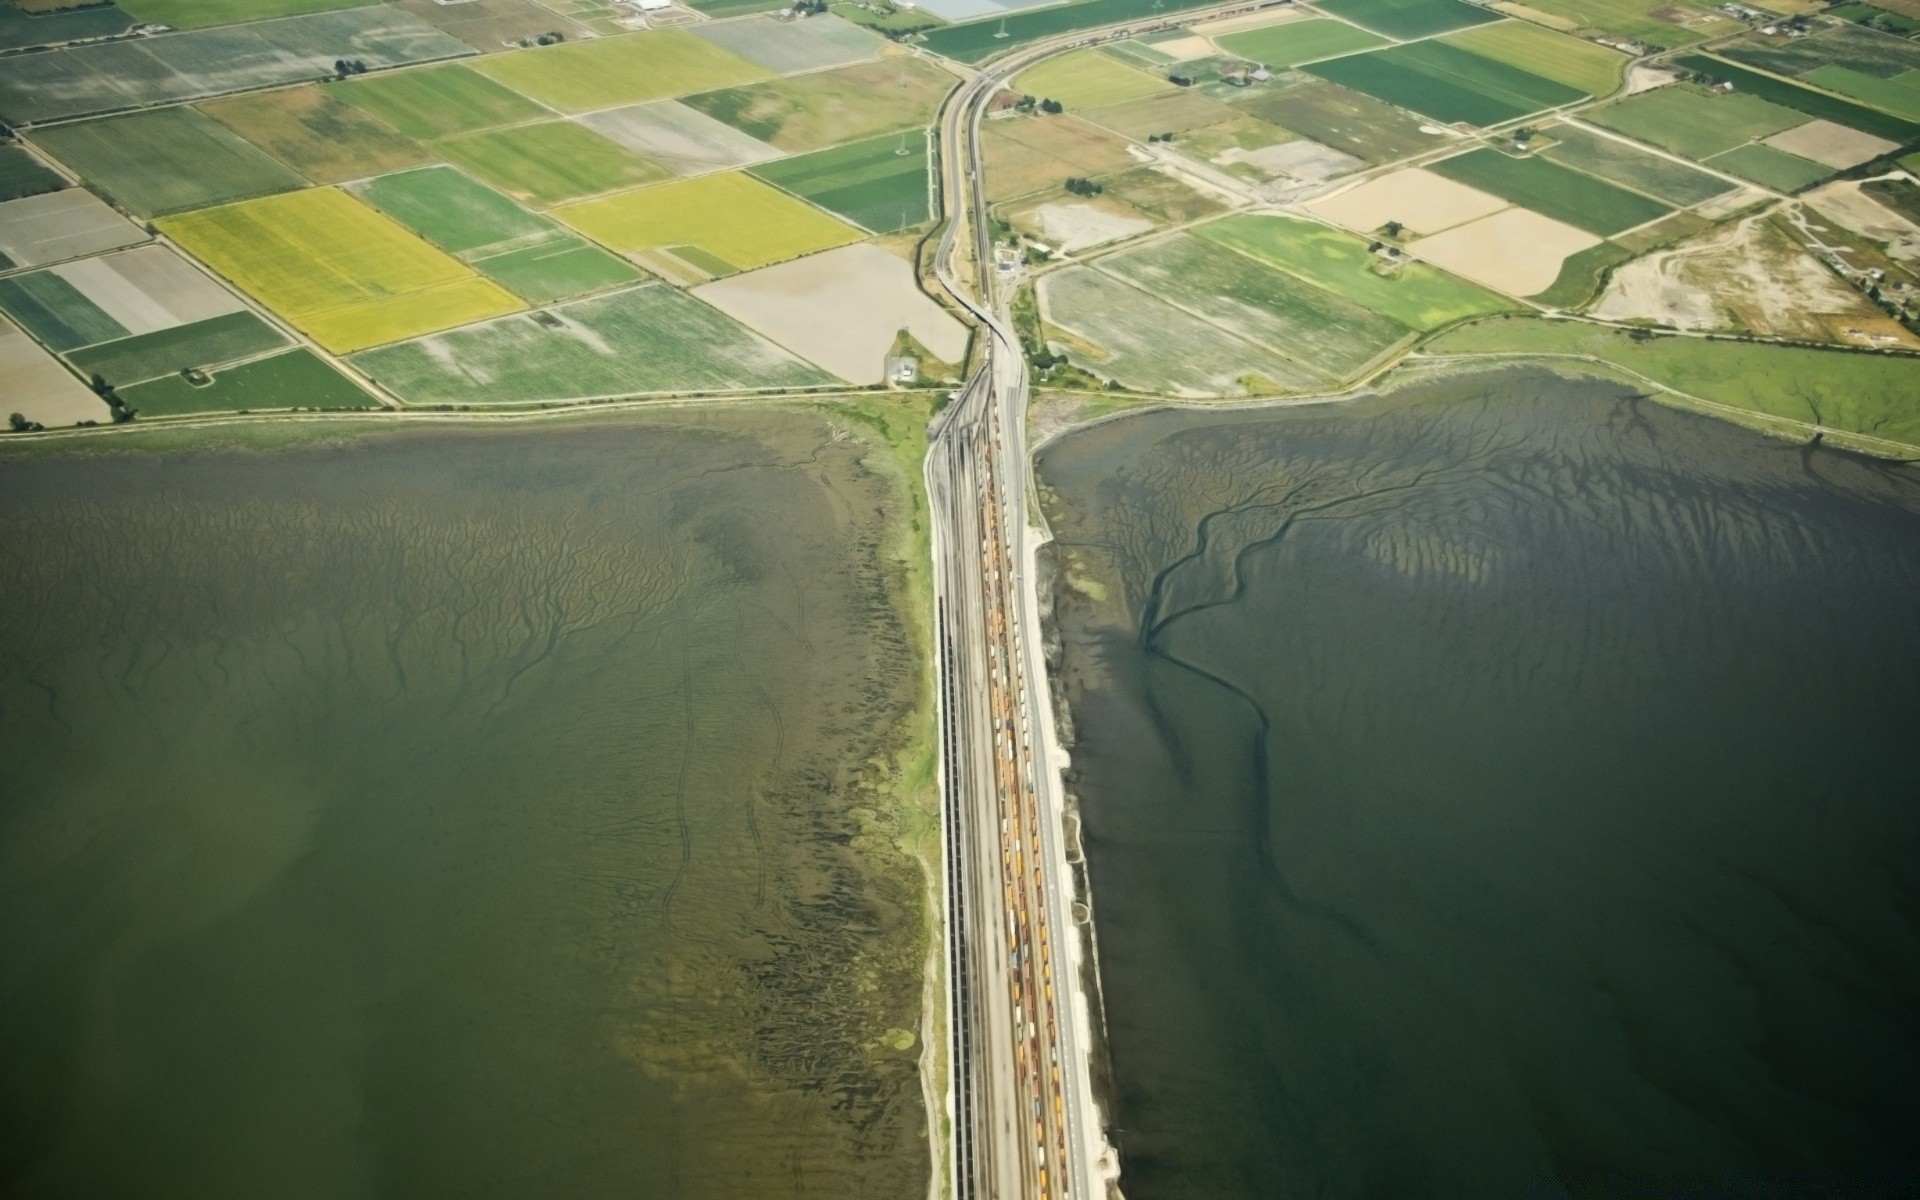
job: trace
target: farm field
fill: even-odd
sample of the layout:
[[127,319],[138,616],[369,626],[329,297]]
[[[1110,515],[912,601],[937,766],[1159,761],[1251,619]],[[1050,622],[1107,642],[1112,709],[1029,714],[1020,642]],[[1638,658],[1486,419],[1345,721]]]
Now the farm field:
[[1319,6],[1325,11],[1389,36],[1405,39],[1425,37],[1458,28],[1499,20],[1498,15],[1457,0],[1325,0]]
[[389,0],[397,7],[440,29],[482,53],[498,52],[523,39],[549,32],[560,32],[569,40],[578,40],[587,35],[585,27],[532,0],[466,0],[453,4],[442,3],[438,0]]
[[241,311],[245,307],[236,296],[164,246],[150,245],[0,279],[0,307],[54,350],[63,351],[133,335],[156,332],[187,323]]
[[780,75],[849,65],[878,56],[883,40],[866,31],[831,14],[819,14],[800,20],[782,21],[768,17],[693,26],[691,33]]
[[1513,207],[1414,242],[1408,247],[1412,253],[1459,276],[1513,296],[1534,296],[1547,292],[1560,280],[1568,260],[1604,244],[1598,236],[1529,209]]
[[1623,53],[1521,21],[1511,20],[1478,26],[1444,36],[1445,43],[1548,79],[1592,96],[1605,96],[1620,87],[1627,58]]
[[150,216],[302,187],[304,179],[211,118],[189,107],[176,107],[103,120],[53,126],[33,131],[36,144],[135,214]]
[[1804,115],[1743,92],[1715,96],[1686,85],[1671,85],[1620,100],[1582,114],[1582,119],[1697,161],[1805,122]]
[[0,116],[16,122],[43,121],[309,81],[332,74],[332,65],[346,49],[371,69],[472,54],[471,48],[405,12],[378,5],[231,26],[86,45],[10,59],[0,78]]
[[185,29],[365,6],[374,0],[117,0],[119,7],[139,22],[166,24],[178,29]]
[[0,4],[0,50],[12,50],[37,45],[112,36],[125,32],[134,21],[128,14],[111,4],[68,9],[56,12],[30,14],[10,4]]
[[1071,32],[1141,18],[1158,18],[1173,13],[1206,5],[1211,0],[1084,0],[1082,2],[1002,14],[933,30],[925,35],[924,46],[933,53],[965,63],[975,64],[1033,41]]
[[1630,369],[1675,390],[1747,411],[1920,445],[1920,412],[1913,404],[1913,367],[1910,359],[1796,347],[1672,337],[1635,338],[1626,333],[1587,324],[1518,317],[1475,323],[1449,332],[1426,347],[1431,354],[1527,353],[1589,356]]
[[1547,131],[1558,143],[1541,152],[1550,159],[1679,206],[1688,206],[1731,191],[1736,185],[1707,173],[1641,150],[1623,142],[1567,124]]
[[1370,96],[1320,79],[1277,91],[1264,91],[1236,105],[1257,117],[1369,163],[1380,164],[1446,145],[1449,134],[1424,132],[1421,119],[1383,103]]
[[1806,73],[1798,78],[1913,120],[1920,120],[1920,71],[1907,71],[1889,78],[1837,66],[1826,66]]
[[873,138],[753,167],[750,174],[875,233],[890,233],[920,225],[929,219],[928,145],[924,129]]
[[1390,276],[1376,273],[1366,240],[1313,222],[1277,215],[1237,215],[1198,226],[1194,233],[1295,275],[1413,329],[1428,331],[1471,316],[1501,311],[1512,306],[1505,299],[1423,263],[1406,262]]
[[1772,148],[1810,160],[1836,170],[1849,169],[1895,151],[1899,148],[1896,144],[1863,132],[1822,119],[1817,119],[1765,139],[1764,143]]
[[902,328],[942,362],[958,363],[964,358],[968,339],[966,327],[918,289],[910,264],[872,243],[861,243],[696,287],[692,294],[756,332],[848,382],[864,385],[883,382],[885,359]]
[[754,164],[780,157],[781,151],[676,101],[659,101],[596,112],[577,119],[587,127],[651,160],[662,163],[678,175],[689,176]]
[[0,202],[0,261],[9,267],[34,266],[98,253],[147,241],[147,234],[85,189],[74,188]]
[[4,407],[8,415],[15,413],[51,428],[93,421],[104,424],[112,419],[107,405],[27,335],[0,316],[0,377],[8,381]]
[[1079,114],[1085,119],[1129,138],[1140,139],[1159,133],[1182,133],[1248,118],[1236,108],[1192,89],[1176,89],[1139,99],[1088,110]]
[[800,360],[693,297],[664,284],[650,284],[552,309],[553,326],[526,315],[510,317],[360,354],[352,361],[368,376],[410,403],[502,404],[683,391],[718,391],[833,384],[833,377]]
[[539,105],[462,64],[450,64],[351,80],[332,88],[332,93],[411,138],[430,140],[539,119],[548,113]]
[[859,240],[858,230],[745,174],[730,172],[699,177],[563,207],[553,213],[560,221],[620,253],[658,249],[678,253],[678,247],[690,246],[733,270],[749,270]]
[[1849,24],[1799,38],[1770,37],[1756,32],[1743,39],[1717,47],[1715,55],[1782,75],[1803,76],[1819,68],[1831,67],[1882,79],[1891,79],[1904,72],[1920,68],[1920,45],[1907,39]]
[[331,184],[413,167],[432,160],[434,156],[423,147],[337,97],[338,90],[312,85],[201,102],[200,110],[314,184]]
[[1113,104],[1174,90],[1174,85],[1162,77],[1128,66],[1094,50],[1084,49],[1047,59],[1016,76],[1008,85],[1016,92],[1055,100],[1070,109],[1077,110]]
[[216,411],[265,410],[292,408],[331,410],[375,408],[378,402],[358,385],[308,349],[300,348],[215,371],[209,383],[199,387],[177,375],[135,384],[118,391],[122,399],[146,418]]
[[1586,93],[1442,42],[1426,41],[1310,64],[1303,68],[1310,73],[1444,123],[1467,123],[1482,126],[1496,125],[1581,99]]
[[1222,36],[1215,40],[1223,49],[1252,61],[1275,67],[1290,67],[1305,62],[1373,48],[1385,44],[1385,39],[1343,22],[1325,18],[1310,18]]
[[1714,12],[1705,4],[1668,3],[1664,0],[1525,0],[1526,7],[1566,21],[1572,29],[1622,35],[1666,50],[1737,31],[1741,23]]
[[215,270],[332,351],[342,353],[511,312],[522,306],[513,296],[381,214],[334,188],[322,188],[161,219],[162,229]]
[[570,121],[552,121],[474,133],[437,142],[434,147],[447,160],[465,168],[519,200],[541,207],[670,178],[671,172],[590,129]]
[[43,164],[25,149],[15,146],[0,146],[0,202],[57,190],[67,186],[59,174]]
[[997,121],[985,125],[982,143],[987,172],[987,193],[991,200],[1007,199],[1058,186],[1070,177],[1096,177],[1126,169],[1134,164],[1122,138],[1068,114]]
[[136,335],[73,351],[66,355],[76,369],[89,376],[98,374],[116,388],[179,373],[189,367],[208,368],[270,352],[288,346],[288,338],[248,309],[152,332]]
[[844,68],[688,96],[681,102],[758,140],[788,152],[804,152],[893,131],[926,126],[955,81],[950,73],[919,57],[894,57]]
[[1371,178],[1355,186],[1307,202],[1310,211],[1355,231],[1370,234],[1393,222],[1415,235],[1429,234],[1488,215],[1508,206],[1505,198],[1420,167],[1407,167]]
[[1758,143],[1738,147],[1705,160],[1711,166],[1777,191],[1793,192],[1833,175],[1831,168],[1763,144]]
[[1071,344],[1067,354],[1076,365],[1130,388],[1199,397],[1311,389],[1325,384],[1324,377],[1090,267],[1075,266],[1043,275],[1037,285],[1045,321],[1102,351],[1098,358]]
[[1672,211],[1668,205],[1577,171],[1541,156],[1511,157],[1493,148],[1483,148],[1429,165],[1435,173],[1501,197],[1545,215],[1604,236],[1652,221]]
[[641,277],[635,268],[451,167],[442,166],[383,176],[355,190],[360,197],[422,236],[470,264],[530,302],[543,303],[631,283]]
[[742,84],[769,76],[768,70],[685,30],[657,30],[492,56],[475,63],[475,69],[522,94],[566,112],[583,112]]
[[1920,125],[1855,103],[1704,55],[1688,54],[1672,60],[1679,69],[1701,73],[1718,82],[1732,83],[1741,94],[1754,96],[1817,118],[1823,118],[1902,145],[1920,140]]
[[1216,242],[1184,232],[1099,258],[1097,267],[1251,342],[1281,351],[1304,367],[1334,379],[1351,375],[1384,350],[1412,333],[1404,326],[1284,271],[1277,270]]

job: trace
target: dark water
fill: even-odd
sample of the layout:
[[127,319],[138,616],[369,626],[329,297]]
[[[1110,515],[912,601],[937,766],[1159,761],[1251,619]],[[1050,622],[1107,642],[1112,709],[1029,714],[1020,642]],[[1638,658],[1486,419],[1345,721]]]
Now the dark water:
[[0,1195],[40,1197],[895,1197],[924,1195],[928,1164],[917,1062],[924,881],[899,842],[889,769],[920,681],[897,605],[898,472],[823,418],[762,412],[515,432],[380,436],[330,448],[0,463],[0,897]]
[[1920,963],[1914,924],[1920,879],[1920,488],[1911,472],[1803,450],[1637,401],[1614,385],[1514,372],[1432,384],[1354,407],[1145,415],[1069,436],[1041,456],[1067,568],[1058,598],[1098,928],[1129,1197],[1913,1194],[1920,1182]]

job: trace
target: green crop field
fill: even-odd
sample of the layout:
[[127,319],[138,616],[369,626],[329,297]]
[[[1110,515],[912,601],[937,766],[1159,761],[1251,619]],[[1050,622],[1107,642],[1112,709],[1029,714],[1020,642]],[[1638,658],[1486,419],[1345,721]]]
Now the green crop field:
[[381,214],[334,188],[315,189],[162,219],[161,229],[228,279],[335,353],[360,349],[514,311],[522,306],[513,296]]
[[1157,19],[1176,12],[1208,5],[1214,0],[1079,0],[1079,2],[1018,12],[935,29],[925,35],[924,44],[931,52],[965,63],[978,63],[1031,42],[1071,32],[1138,19]]
[[547,109],[463,65],[453,64],[356,79],[334,87],[333,93],[409,137],[430,140],[533,120],[547,115]]
[[66,185],[58,173],[45,166],[24,149],[13,146],[0,146],[0,202],[57,190]]
[[1516,353],[1588,356],[1622,366],[1683,393],[1750,412],[1866,434],[1920,447],[1920,408],[1914,405],[1912,359],[1855,352],[1663,336],[1636,338],[1624,332],[1583,323],[1519,317],[1475,323],[1447,333],[1426,347],[1433,354]]
[[1319,79],[1278,91],[1259,91],[1236,105],[1261,119],[1373,164],[1381,164],[1447,145],[1442,136],[1422,132],[1423,120],[1363,94]]
[[1583,114],[1586,120],[1689,158],[1700,160],[1748,142],[1805,123],[1805,115],[1741,92],[1716,96],[1686,86],[1667,86],[1623,99]]
[[539,4],[532,0],[460,0],[456,3],[445,3],[440,0],[387,0],[394,6],[410,13],[483,53],[498,53],[504,48],[545,33],[557,32],[570,39],[582,38],[587,34],[584,26],[562,16],[552,7]]
[[[1130,138],[1140,139],[1156,133],[1180,133],[1246,119],[1240,110],[1193,89],[1177,89],[1144,98],[1090,110],[1081,114],[1085,119]],[[1273,140],[1286,140],[1283,132]]]
[[1604,237],[1659,218],[1672,211],[1668,205],[1538,156],[1514,158],[1494,149],[1485,147],[1431,164],[1430,170]]
[[1222,48],[1243,58],[1275,67],[1290,67],[1306,62],[1373,48],[1385,44],[1384,39],[1344,22],[1325,18],[1310,18],[1222,36],[1215,40]]
[[1920,68],[1920,43],[1851,24],[1824,30],[1810,37],[1777,38],[1755,33],[1742,40],[1716,47],[1714,54],[1782,75],[1802,76],[1818,68],[1829,66],[1884,78]]
[[35,129],[33,139],[43,148],[129,210],[146,217],[305,186],[300,177],[214,120],[190,108],[170,108],[109,119]]
[[1318,6],[1325,11],[1396,38],[1419,38],[1477,24],[1500,20],[1500,15],[1456,0],[1325,0]]
[[366,6],[375,0],[117,0],[118,6],[139,22],[164,24],[183,29],[251,21],[275,17]]
[[339,90],[310,85],[202,102],[199,109],[312,182],[321,184],[336,183],[416,166],[433,159],[429,151],[364,112],[336,98]]
[[508,318],[358,355],[355,366],[409,403],[494,404],[677,392],[829,385],[835,379],[756,335],[717,310],[674,288],[653,283],[555,309],[565,322],[557,328],[525,316]]
[[735,270],[749,270],[859,240],[861,233],[845,223],[744,174],[728,171],[576,204],[556,210],[554,216],[573,228],[620,253],[692,245]]
[[1159,298],[1086,266],[1076,266],[1042,276],[1039,285],[1046,321],[1104,352],[1095,357],[1069,344],[1068,355],[1075,364],[1133,389],[1199,396],[1310,390],[1326,386],[1325,377],[1172,305]]
[[1426,41],[1310,64],[1303,68],[1311,74],[1445,123],[1463,122],[1481,126],[1495,125],[1582,99],[1584,93],[1540,76],[1438,41]]
[[1629,144],[1570,125],[1562,125],[1548,131],[1558,142],[1542,153],[1556,161],[1680,206],[1689,206],[1733,190],[1734,184],[1669,159],[1639,150]]
[[287,337],[249,310],[222,315],[164,330],[125,338],[69,353],[68,358],[83,375],[99,375],[117,388],[173,374],[190,367],[210,367],[259,355],[288,345]]
[[732,86],[768,77],[767,69],[681,29],[629,34],[491,56],[475,67],[504,85],[565,112],[582,112]]
[[1832,168],[1762,144],[1749,144],[1706,159],[1708,165],[1781,192],[1793,192],[1835,174]]
[[1009,86],[1017,92],[1055,100],[1070,108],[1081,109],[1122,102],[1172,90],[1175,86],[1163,77],[1130,67],[1094,50],[1079,50],[1045,60],[1014,77]]
[[1814,117],[1823,118],[1904,145],[1920,140],[1920,125],[1888,114],[1704,55],[1690,54],[1675,59],[1673,64],[1684,70],[1698,72],[1720,82],[1730,82],[1743,94],[1754,96]]
[[146,418],[216,411],[271,410],[293,408],[332,410],[374,408],[379,402],[358,385],[310,351],[304,348],[218,370],[206,386],[195,386],[178,374],[119,389],[120,398]]
[[923,129],[879,137],[752,167],[749,173],[878,234],[914,227],[929,219],[928,146]]
[[1826,66],[1807,73],[1800,78],[1832,91],[1838,92],[1910,119],[1920,119],[1920,71],[1910,70],[1889,78],[1885,78],[1848,68]]
[[1665,49],[1685,45],[1704,39],[1738,31],[1744,27],[1738,21],[1712,12],[1707,4],[1694,5],[1670,0],[1526,0],[1527,7],[1595,34],[1613,33]]
[[0,278],[0,310],[52,349],[64,351],[125,336],[126,328],[53,270],[46,270]]
[[471,134],[438,142],[435,147],[447,160],[462,166],[521,201],[543,206],[671,178],[672,172],[581,125],[568,121],[551,121]]
[[1593,96],[1605,96],[1620,87],[1627,58],[1622,53],[1520,21],[1509,20],[1468,29],[1444,37],[1443,42],[1546,78]]
[[1471,316],[1501,311],[1513,307],[1505,299],[1423,263],[1406,262],[1391,274],[1377,273],[1367,241],[1323,225],[1280,215],[1239,215],[1197,226],[1195,233],[1302,278],[1410,328],[1427,331]]
[[1252,342],[1281,351],[1301,365],[1333,378],[1348,376],[1411,332],[1407,327],[1353,303],[1325,289],[1213,241],[1187,234],[1179,234],[1098,259],[1098,267]]
[[926,126],[956,81],[950,73],[918,57],[891,59],[686,97],[682,103],[783,151],[804,152],[893,131]]
[[531,302],[543,303],[631,283],[642,276],[632,266],[450,167],[431,167],[382,177],[357,189],[363,199]]

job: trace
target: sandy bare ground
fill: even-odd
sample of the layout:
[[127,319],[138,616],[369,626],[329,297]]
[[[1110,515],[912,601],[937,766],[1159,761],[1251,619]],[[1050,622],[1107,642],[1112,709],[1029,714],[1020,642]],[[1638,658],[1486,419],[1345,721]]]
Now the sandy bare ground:
[[1848,169],[1898,149],[1896,143],[1825,120],[1817,119],[1763,139],[1763,144],[1838,169]]
[[1650,90],[1674,82],[1679,78],[1676,72],[1658,67],[1643,65],[1632,65],[1628,69],[1624,94],[1629,95]]
[[1357,158],[1308,139],[1298,140],[1252,150],[1232,147],[1209,160],[1218,165],[1239,162],[1254,166],[1269,178],[1286,177],[1303,183],[1318,183],[1361,168],[1366,164]]
[[1272,26],[1312,15],[1300,9],[1289,9],[1276,12],[1261,13],[1196,24],[1190,27],[1190,32],[1211,38],[1225,34]]
[[62,365],[4,317],[0,317],[0,379],[5,381],[4,397],[0,397],[0,415],[17,413],[50,428],[73,425],[88,419],[108,424],[112,415],[103,401],[66,370]]
[[1057,249],[1071,252],[1147,232],[1154,228],[1151,221],[1105,210],[1092,204],[1074,203],[1049,203],[1039,207],[1035,214],[1045,241]]
[[1177,61],[1185,62],[1213,56],[1220,51],[1208,37],[1191,35],[1153,44],[1153,49],[1171,56]]
[[1511,208],[1412,243],[1409,249],[1416,255],[1470,280],[1514,296],[1533,296],[1553,285],[1566,258],[1601,242],[1597,236],[1524,208]]
[[693,294],[798,355],[855,384],[881,383],[886,355],[902,327],[942,361],[958,362],[966,352],[966,329],[916,287],[910,265],[876,245],[860,243],[718,281],[694,289]]
[[1594,313],[1615,320],[1643,319],[1694,331],[1745,330],[1755,334],[1832,341],[1850,324],[1873,323],[1881,314],[1844,282],[1761,216],[1734,223],[1616,270]]
[[1418,167],[1388,173],[1307,203],[1309,210],[1358,232],[1373,232],[1395,219],[1416,235],[1429,235],[1483,218],[1508,207],[1506,200]]
[[1731,214],[1768,199],[1767,193],[1743,185],[1731,191],[1703,202],[1695,207],[1694,211],[1703,218],[1716,219]]
[[1834,181],[1802,197],[1806,204],[1822,215],[1854,233],[1885,244],[1890,257],[1911,261],[1920,259],[1920,226],[1860,191],[1861,181]]
[[165,246],[146,246],[123,252],[52,267],[52,271],[133,334],[145,334],[242,310],[244,304],[234,295]]

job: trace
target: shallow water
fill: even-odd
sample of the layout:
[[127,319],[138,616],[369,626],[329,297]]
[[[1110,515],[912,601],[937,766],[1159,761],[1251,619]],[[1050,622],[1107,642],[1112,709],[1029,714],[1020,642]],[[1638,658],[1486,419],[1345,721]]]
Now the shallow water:
[[881,817],[882,759],[897,750],[918,680],[885,547],[901,508],[897,474],[869,468],[870,449],[818,417],[762,412],[618,422],[536,432],[385,435],[327,448],[0,463],[9,532],[0,549],[0,1192],[26,1196],[923,1196],[928,1165],[917,1064],[924,881]]
[[1511,371],[1431,383],[1351,406],[1141,415],[1073,434],[1042,452],[1041,471],[1064,556],[1056,594],[1110,1030],[1116,1136],[1130,1197],[1499,1196],[1771,1182],[1790,1194],[1919,1184],[1920,960],[1914,929],[1920,850],[1912,751],[1920,706],[1920,489],[1910,471],[1793,447],[1638,400],[1612,384]]

